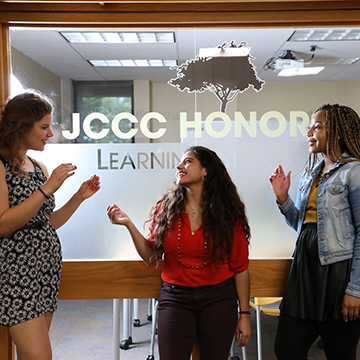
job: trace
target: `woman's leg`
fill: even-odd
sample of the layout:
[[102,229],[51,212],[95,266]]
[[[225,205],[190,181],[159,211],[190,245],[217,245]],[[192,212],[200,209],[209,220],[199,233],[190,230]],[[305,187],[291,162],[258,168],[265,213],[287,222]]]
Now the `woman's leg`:
[[47,312],[43,315],[45,315],[46,322],[48,327],[48,332],[50,329],[53,317],[54,312]]
[[18,360],[52,360],[52,353],[49,335],[49,329],[52,317],[52,313],[47,313],[37,318],[9,327],[9,333],[16,346]]
[[237,296],[234,283],[232,279],[220,284],[203,288],[198,294],[199,301],[198,324],[198,332],[197,334],[199,342],[200,360],[227,360],[229,355],[232,341],[235,334],[235,330],[238,319],[238,311]]
[[343,322],[335,322],[325,321],[320,323],[320,334],[323,344],[325,354],[328,360],[356,360],[357,347],[360,335],[360,318],[354,321]]
[[199,340],[200,358],[207,360],[227,360],[229,353],[237,322],[237,296],[233,280],[232,279],[218,285],[189,288],[180,287],[164,283],[161,290],[159,298],[159,317],[158,321],[159,339],[159,351],[161,360],[189,360],[196,338]]
[[186,289],[176,288],[169,284],[165,283],[162,287],[159,297],[158,336],[160,360],[189,360],[192,352],[196,337],[197,321],[196,315],[192,308],[192,292],[188,292]]
[[230,349],[235,332],[238,317],[237,310],[237,302],[235,301],[224,300],[224,301],[215,302],[206,308],[199,316],[199,326],[198,331],[200,356],[200,360],[228,360]]
[[275,353],[278,360],[306,360],[309,349],[318,336],[319,333],[317,321],[297,319],[283,314],[280,314],[277,331],[275,342]]

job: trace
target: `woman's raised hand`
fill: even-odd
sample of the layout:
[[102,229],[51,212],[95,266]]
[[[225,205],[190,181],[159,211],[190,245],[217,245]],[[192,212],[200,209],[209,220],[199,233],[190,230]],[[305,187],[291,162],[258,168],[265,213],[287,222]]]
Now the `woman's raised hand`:
[[90,197],[96,193],[100,188],[100,180],[99,176],[95,175],[92,175],[89,180],[84,181],[77,192],[80,197],[84,200]]
[[290,170],[286,176],[281,165],[279,165],[274,171],[269,178],[270,183],[278,202],[282,205],[284,204],[288,197],[288,193],[290,186],[290,176],[291,172]]
[[50,195],[56,192],[67,178],[72,176],[77,168],[76,166],[70,163],[64,163],[54,169],[46,184],[44,184],[43,188],[47,195]]
[[116,204],[114,204],[112,205],[107,207],[107,214],[112,224],[123,225],[127,225],[130,221],[130,220],[127,214],[122,211]]

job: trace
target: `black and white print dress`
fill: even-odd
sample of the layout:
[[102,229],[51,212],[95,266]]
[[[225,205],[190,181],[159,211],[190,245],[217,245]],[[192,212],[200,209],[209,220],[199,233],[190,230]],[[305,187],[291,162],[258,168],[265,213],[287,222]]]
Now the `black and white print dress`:
[[[0,326],[11,326],[40,316],[47,312],[55,311],[57,304],[57,300],[62,268],[62,257],[60,241],[55,230],[49,222],[49,216],[55,206],[54,196],[51,196],[41,207],[33,218],[22,228],[16,231],[7,237],[0,237]],[[35,171],[28,173],[29,177],[14,175],[10,165],[2,159],[4,163],[9,194],[9,204],[11,208],[21,203],[46,182],[46,178],[39,165],[34,162]]]

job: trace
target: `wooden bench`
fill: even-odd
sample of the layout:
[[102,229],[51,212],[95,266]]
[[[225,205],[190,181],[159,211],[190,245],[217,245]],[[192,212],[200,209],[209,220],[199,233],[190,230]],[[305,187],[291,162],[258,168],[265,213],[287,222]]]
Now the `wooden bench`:
[[[162,282],[160,276],[161,268],[149,268],[143,261],[64,261],[63,266],[63,272],[58,299],[112,299],[135,298],[157,298]],[[283,295],[291,263],[291,259],[251,259],[249,267],[251,287],[250,297],[279,297]],[[7,328],[0,326],[0,359],[5,360],[14,360],[13,347]],[[198,354],[196,348],[191,359],[198,360]]]

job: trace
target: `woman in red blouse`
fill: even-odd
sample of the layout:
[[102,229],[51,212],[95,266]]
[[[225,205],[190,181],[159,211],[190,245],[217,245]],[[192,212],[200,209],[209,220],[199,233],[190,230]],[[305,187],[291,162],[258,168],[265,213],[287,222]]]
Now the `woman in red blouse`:
[[[195,340],[198,339],[201,360],[227,360],[234,333],[240,346],[246,345],[250,339],[248,252],[250,230],[245,212],[245,207],[224,165],[215,152],[204,147],[195,146],[188,149],[183,155],[176,171],[176,180],[169,191],[164,194],[152,208],[150,216],[150,234],[148,239],[144,238],[126,214],[116,205],[109,206],[107,212],[112,223],[126,226],[131,235],[138,253],[149,266],[163,262],[162,278],[164,282],[159,297],[159,316],[158,320],[159,350],[161,360],[189,360]],[[238,306],[240,310],[240,318],[238,314]]]

